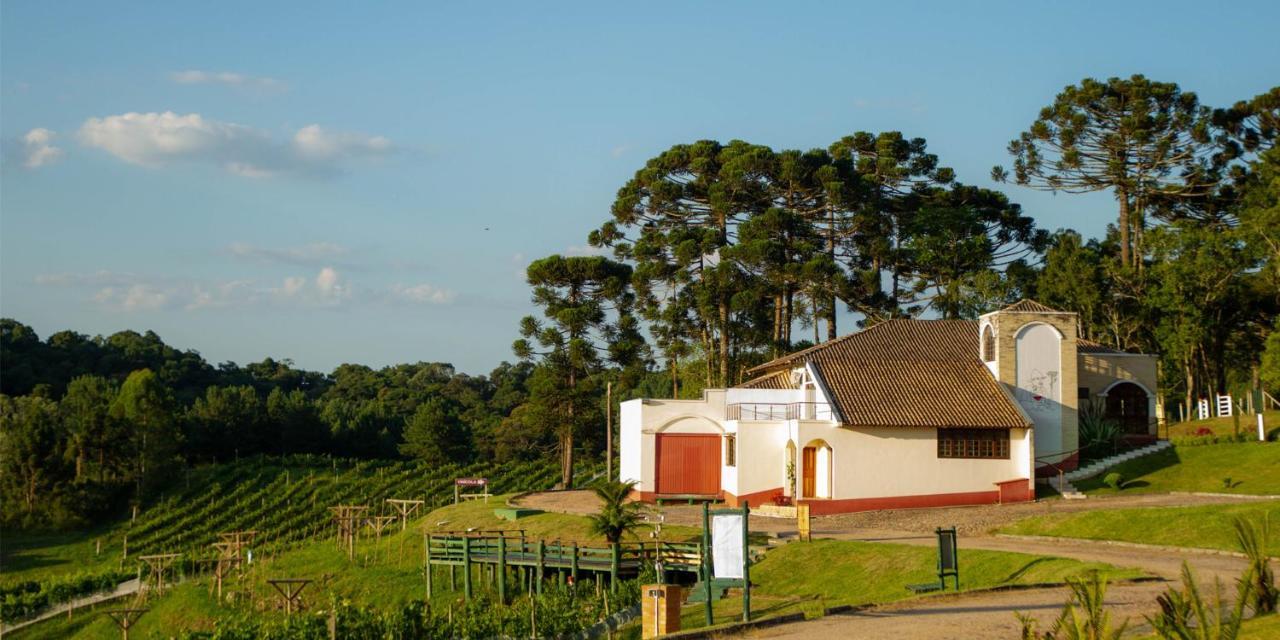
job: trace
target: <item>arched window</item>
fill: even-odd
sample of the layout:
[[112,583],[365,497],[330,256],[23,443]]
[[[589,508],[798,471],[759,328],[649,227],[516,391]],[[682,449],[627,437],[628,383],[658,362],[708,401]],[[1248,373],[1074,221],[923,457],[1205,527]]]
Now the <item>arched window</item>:
[[987,325],[983,328],[982,337],[982,359],[986,362],[991,362],[996,359],[995,350],[995,336],[991,326]]

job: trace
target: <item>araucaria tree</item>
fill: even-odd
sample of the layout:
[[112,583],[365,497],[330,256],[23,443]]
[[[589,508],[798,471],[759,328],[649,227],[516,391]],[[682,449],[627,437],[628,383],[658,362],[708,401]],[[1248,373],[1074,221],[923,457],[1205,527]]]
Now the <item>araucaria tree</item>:
[[527,269],[527,280],[533,291],[533,301],[543,309],[544,322],[533,316],[524,317],[520,326],[521,338],[515,341],[513,349],[519,358],[538,361],[540,370],[530,384],[536,391],[523,408],[522,418],[525,428],[546,429],[556,434],[561,466],[561,486],[572,487],[575,438],[590,426],[602,424],[601,405],[594,400],[598,379],[605,361],[624,369],[644,360],[646,348],[631,310],[634,301],[630,286],[632,267],[601,257],[567,257],[553,255],[533,262]]
[[[1008,145],[1014,159],[1013,176],[1018,184],[1044,190],[1074,193],[1111,190],[1117,201],[1121,263],[1135,267],[1140,264],[1142,236],[1146,215],[1157,203],[1203,195],[1213,188],[1212,171],[1208,170],[1215,148],[1212,143],[1210,111],[1201,105],[1194,93],[1182,91],[1177,84],[1156,82],[1136,74],[1128,79],[1112,78],[1104,82],[1089,78],[1064,89],[1050,106],[1043,108],[1031,127]],[[992,178],[1004,182],[1009,173],[999,165],[992,170]]]

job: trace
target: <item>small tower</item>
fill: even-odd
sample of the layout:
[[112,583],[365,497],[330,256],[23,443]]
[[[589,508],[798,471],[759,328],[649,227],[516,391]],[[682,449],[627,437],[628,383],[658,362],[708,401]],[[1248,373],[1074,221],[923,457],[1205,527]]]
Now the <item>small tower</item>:
[[1077,459],[1074,451],[1078,446],[1077,348],[1078,317],[1075,313],[1058,311],[1031,300],[1024,300],[979,318],[979,356],[998,381],[1006,386],[1033,422],[1036,465],[1065,461],[1064,467],[1073,468]]

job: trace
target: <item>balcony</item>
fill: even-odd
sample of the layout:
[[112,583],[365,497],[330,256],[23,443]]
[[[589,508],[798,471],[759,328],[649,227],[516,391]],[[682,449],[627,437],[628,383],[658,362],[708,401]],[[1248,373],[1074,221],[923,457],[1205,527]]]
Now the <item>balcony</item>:
[[794,402],[790,403],[734,403],[726,406],[726,420],[754,421],[812,420],[829,421],[835,421],[834,411],[829,403],[817,402]]

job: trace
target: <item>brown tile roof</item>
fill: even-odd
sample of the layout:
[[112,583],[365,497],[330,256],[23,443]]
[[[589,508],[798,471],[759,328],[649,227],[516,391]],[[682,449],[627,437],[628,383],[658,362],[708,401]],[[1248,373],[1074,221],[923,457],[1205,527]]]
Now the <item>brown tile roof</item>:
[[753,369],[770,370],[802,362],[812,363],[828,390],[845,426],[899,426],[1021,428],[1030,425],[1013,400],[978,359],[978,323],[968,320],[890,320],[853,334],[823,343]]
[[1064,313],[1064,312],[1054,309],[1030,299],[1023,299],[1000,310],[1003,312],[1037,313]]
[[743,388],[768,389],[795,389],[796,385],[792,383],[789,369],[780,369],[778,371],[754,378],[736,386]]

